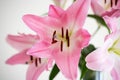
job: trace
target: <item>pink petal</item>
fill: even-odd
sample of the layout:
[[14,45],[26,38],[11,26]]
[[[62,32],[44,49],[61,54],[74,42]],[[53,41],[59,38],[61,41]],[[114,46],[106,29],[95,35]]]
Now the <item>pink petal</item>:
[[101,15],[104,17],[105,16],[113,17],[117,18],[120,17],[120,13],[119,15],[120,11],[120,9],[112,9],[112,11],[107,11]]
[[60,8],[53,5],[52,4],[49,8],[49,12],[48,15],[52,17],[60,18],[64,11]]
[[28,15],[24,15],[23,17],[23,21],[33,30],[38,33],[39,33],[40,37],[43,37],[47,35],[46,32],[50,32],[48,28],[49,27],[45,27],[47,26],[45,23],[44,19],[38,16],[33,15],[29,14]]
[[16,49],[20,51],[26,49],[30,48],[35,42],[39,39],[37,35],[29,35],[22,34],[18,35],[8,35],[6,39],[9,44]]
[[108,26],[111,30],[113,32],[115,32],[117,29],[117,24],[118,26],[117,19],[115,17],[111,17],[105,16],[103,17]]
[[41,41],[35,45],[29,50],[28,50],[27,54],[39,57],[43,58],[48,57],[50,57],[51,53],[50,46],[51,48],[51,44],[45,41]]
[[76,40],[76,46],[80,47],[78,48],[83,48],[87,46],[90,40],[91,35],[88,33],[89,32],[83,29],[79,29],[78,32],[77,30],[74,38],[76,38],[77,42]]
[[80,50],[79,49],[75,47],[74,50],[75,51],[70,51],[66,52],[62,51],[64,52],[59,51],[59,49],[55,49],[54,53],[53,54],[53,58],[54,58],[56,63],[58,67],[65,77],[71,80],[76,80],[77,74],[77,70],[78,72],[77,67],[78,69],[78,64],[80,56]]
[[92,0],[91,2],[91,6],[95,14],[101,16],[105,11],[99,3],[98,0]]
[[86,66],[90,69],[99,71],[110,70],[112,69],[114,64],[114,60],[112,58],[109,54],[109,53],[106,52],[106,50],[104,50],[100,48],[96,50],[89,54],[86,58],[86,62],[87,62]]
[[54,29],[57,28],[61,27],[62,25],[60,21],[53,17],[48,16],[44,17],[37,16],[30,14],[25,15],[23,16],[23,20],[29,27],[40,35],[40,37],[43,37],[43,39],[45,35],[45,37],[48,36],[46,37],[52,36],[53,32]]
[[30,57],[27,55],[26,54],[27,50],[25,50],[21,52],[17,54],[16,54],[8,59],[6,62],[6,63],[11,65],[20,64],[25,64],[26,62],[27,61],[28,61]]
[[48,63],[43,63],[36,67],[34,63],[30,65],[27,71],[26,80],[37,80],[41,73],[45,70],[46,70],[47,64]]
[[72,25],[76,24],[77,27],[82,27],[85,21],[88,11],[88,10],[91,0],[76,0],[76,2],[75,2],[68,8],[66,12],[67,16],[68,24],[72,22],[73,20],[73,24]]
[[120,80],[120,75],[119,77],[120,73],[120,66],[119,62],[120,64],[120,59],[118,55],[116,55],[114,56],[115,62],[114,67],[111,72],[111,74],[113,78],[113,80]]
[[117,71],[113,68],[111,72],[111,76],[113,77],[113,80],[119,80],[120,79],[118,73],[117,75]]

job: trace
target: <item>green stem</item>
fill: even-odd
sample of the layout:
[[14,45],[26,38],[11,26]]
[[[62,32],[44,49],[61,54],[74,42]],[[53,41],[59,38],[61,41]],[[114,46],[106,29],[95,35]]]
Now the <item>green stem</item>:
[[99,30],[100,30],[101,26],[102,25],[98,25],[97,29],[95,31],[92,35],[93,38],[95,35],[95,33],[96,35]]

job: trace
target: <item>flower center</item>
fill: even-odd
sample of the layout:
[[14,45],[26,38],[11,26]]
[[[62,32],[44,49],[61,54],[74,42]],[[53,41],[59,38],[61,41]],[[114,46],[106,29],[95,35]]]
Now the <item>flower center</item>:
[[120,37],[113,43],[112,47],[109,48],[108,51],[112,52],[120,56],[120,45],[119,47],[120,43]]
[[61,29],[61,34],[57,34],[55,30],[53,33],[52,40],[52,44],[57,43],[55,42],[60,42],[60,50],[63,51],[63,45],[65,41],[67,43],[67,47],[71,46],[70,45],[70,38],[68,29],[65,30],[65,32],[63,26]]
[[30,64],[35,63],[35,65],[37,68],[40,63],[41,65],[41,58],[37,58],[32,56],[30,56],[30,60],[25,62],[27,63],[25,64]]
[[118,1],[119,0],[104,0],[103,5],[104,3],[103,7],[106,9],[104,10],[107,10],[117,5]]

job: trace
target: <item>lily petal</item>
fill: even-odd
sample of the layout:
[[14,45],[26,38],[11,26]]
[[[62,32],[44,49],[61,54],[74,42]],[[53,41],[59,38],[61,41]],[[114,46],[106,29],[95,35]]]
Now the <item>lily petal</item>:
[[90,40],[91,35],[89,34],[87,30],[81,29],[79,29],[76,33],[75,37],[73,38],[77,38],[76,45],[77,46],[81,48],[86,47],[88,44]]
[[115,64],[113,70],[112,68],[111,74],[113,78],[113,80],[120,80],[120,75],[119,77],[120,73],[120,63],[119,65],[120,60],[118,55],[114,55],[116,60],[115,59]]
[[[87,64],[86,65],[87,67],[93,70],[102,71],[108,70],[108,71],[112,69],[114,64],[114,61],[111,56],[111,59],[110,56],[106,55],[107,54],[106,52],[101,50],[102,49],[98,49],[94,51],[87,56],[86,59]],[[105,52],[106,54],[104,54]],[[101,53],[101,51],[102,51],[102,52]]]
[[48,16],[59,18],[60,18],[64,11],[60,8],[53,5],[50,5],[49,10]]
[[30,14],[25,15],[23,17],[23,21],[33,30],[39,34],[42,34],[39,36],[45,37],[43,36],[47,36],[48,33],[50,37],[51,36],[53,31],[53,28],[58,28],[62,26],[60,21],[53,17],[48,16],[44,17],[42,17]]
[[27,61],[28,61],[30,57],[26,54],[27,50],[23,50],[25,51],[22,51],[19,53],[9,58],[6,62],[6,63],[11,65],[20,64],[25,64],[26,62]]
[[88,10],[91,0],[75,0],[77,1],[73,3],[67,10],[67,12],[66,10],[68,24],[72,22],[73,22],[73,25],[77,25],[76,26],[81,28],[83,25],[85,21],[88,11]]
[[56,60],[56,63],[59,68],[64,75],[68,78],[72,80],[75,80],[77,76],[77,67],[75,67],[79,65],[76,63],[79,63],[74,61],[79,61],[74,58],[73,61],[71,58],[73,57],[67,56],[69,57],[65,57],[61,56],[60,58],[60,56],[56,58],[59,58],[54,60]]
[[20,51],[30,48],[35,42],[39,39],[37,35],[29,35],[21,34],[17,36],[15,35],[8,35],[6,39],[9,44],[14,48]]
[[35,44],[32,48],[28,50],[27,54],[39,57],[43,58],[48,57],[50,57],[51,53],[50,55],[51,51],[50,48],[51,44],[45,41],[40,41],[39,43]]
[[117,27],[118,23],[117,25],[117,19],[115,17],[111,17],[105,16],[103,17],[108,26],[111,30],[113,32],[115,32],[117,29],[116,25]]
[[99,48],[88,55],[85,60],[86,60],[87,64],[86,65],[87,67],[93,70],[102,71],[107,70],[111,70],[113,68],[114,64],[114,59],[111,58],[113,57],[109,54],[108,50],[109,46],[113,45],[112,44],[113,39],[112,41],[112,39],[108,39],[105,43],[102,48]]
[[92,0],[91,2],[91,6],[93,10],[95,13],[96,14],[100,16],[101,14],[105,12],[105,10],[100,6],[102,5],[98,4],[98,0]]
[[54,58],[57,65],[60,70],[64,75],[65,77],[71,80],[76,80],[77,74],[78,65],[80,54],[79,52],[81,51],[79,50],[75,47],[73,52],[73,49],[72,51],[64,52],[59,51],[59,49],[55,49],[57,50],[55,52],[54,50],[53,57]]
[[46,70],[47,64],[45,63],[40,64],[37,68],[33,62],[29,67],[27,71],[26,78],[26,80],[37,80],[40,74],[45,70]]

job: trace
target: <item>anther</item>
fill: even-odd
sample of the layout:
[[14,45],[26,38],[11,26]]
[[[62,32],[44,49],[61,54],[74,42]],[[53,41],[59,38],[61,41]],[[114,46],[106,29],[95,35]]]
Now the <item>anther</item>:
[[38,66],[37,59],[36,57],[35,62],[35,66],[37,67]]
[[69,38],[68,29],[66,30],[66,34],[67,46],[69,47],[70,46],[70,42]]
[[25,63],[26,64],[28,64],[27,60]]
[[106,3],[106,0],[104,0],[104,3]]
[[64,30],[62,26],[62,38],[64,38]]
[[33,56],[30,56],[30,60],[33,61]]
[[63,41],[61,41],[61,43],[60,48],[62,52],[63,50]]
[[52,44],[53,44],[57,42],[57,40],[55,40],[56,31],[54,31],[52,39]]
[[41,58],[39,58],[39,63],[41,63]]
[[110,0],[111,6],[112,8],[113,4],[113,2],[114,1]]
[[53,39],[56,33],[56,31],[54,31],[53,35]]
[[118,1],[119,0],[115,0],[115,5],[117,5]]

